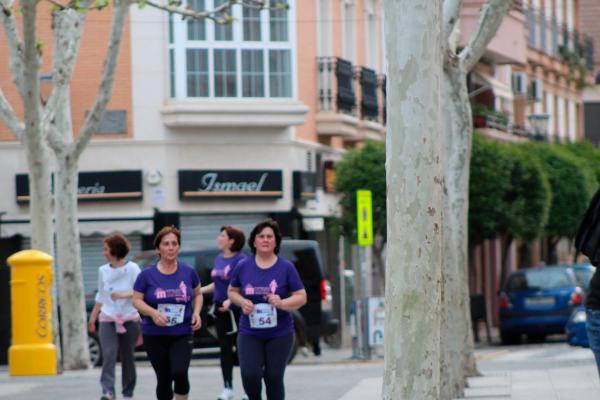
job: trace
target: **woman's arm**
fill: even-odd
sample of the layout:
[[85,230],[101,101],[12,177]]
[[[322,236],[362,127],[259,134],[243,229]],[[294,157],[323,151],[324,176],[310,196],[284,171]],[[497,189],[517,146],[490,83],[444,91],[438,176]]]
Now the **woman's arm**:
[[304,305],[307,301],[307,295],[305,289],[301,289],[292,293],[288,298],[281,299],[279,295],[275,294],[270,294],[268,297],[268,302],[272,305],[279,309],[286,311],[293,311],[298,309]]
[[229,285],[228,290],[228,296],[231,301],[235,304],[239,306],[244,314],[250,314],[254,309],[254,304],[248,299],[244,298],[241,294],[240,288]]
[[98,303],[95,303],[90,315],[88,323],[88,331],[92,334],[94,334],[96,330],[96,320],[101,310],[102,304],[97,302]]
[[203,286],[201,289],[201,294],[209,294],[214,292],[214,283],[212,283],[206,286]]
[[143,314],[152,318],[153,322],[158,326],[162,327],[167,326],[167,318],[155,309],[148,305],[144,300],[144,294],[140,292],[133,291],[133,304],[136,309]]
[[192,323],[192,330],[196,331],[196,330],[200,329],[201,325],[201,319],[200,315],[203,303],[202,288],[199,284],[194,290],[193,307],[191,323]]
[[110,296],[112,300],[124,299],[131,298],[133,295],[133,290],[129,291],[113,292],[112,292]]

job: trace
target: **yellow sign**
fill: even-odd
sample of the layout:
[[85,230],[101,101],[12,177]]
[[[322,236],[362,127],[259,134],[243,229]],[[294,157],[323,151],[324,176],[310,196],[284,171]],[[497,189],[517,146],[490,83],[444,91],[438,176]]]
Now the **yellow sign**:
[[373,229],[372,206],[372,194],[370,190],[358,190],[356,200],[357,198],[357,240],[359,246],[371,246],[373,243]]
[[57,359],[56,348],[53,343],[52,326],[51,301],[52,263],[53,259],[50,255],[34,250],[25,250],[12,255],[6,260],[12,268],[11,273],[12,338],[12,343],[9,349],[9,372],[11,376],[42,375],[57,375]]

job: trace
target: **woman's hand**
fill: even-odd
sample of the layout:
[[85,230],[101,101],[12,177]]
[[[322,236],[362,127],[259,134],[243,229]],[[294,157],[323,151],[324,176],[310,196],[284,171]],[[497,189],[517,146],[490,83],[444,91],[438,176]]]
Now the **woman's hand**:
[[254,305],[251,300],[247,299],[243,299],[243,300],[241,303],[242,312],[247,315],[253,312],[254,310]]
[[162,314],[156,310],[151,315],[151,317],[155,325],[162,327],[166,327],[167,325],[167,318]]
[[200,313],[193,313],[192,316],[191,320],[192,330],[195,331],[199,330],[201,327],[202,321],[201,323],[201,318],[199,314]]
[[226,299],[222,304],[222,306],[218,308],[218,311],[223,312],[227,311],[230,309],[231,301],[230,299]]
[[275,294],[269,294],[267,297],[268,303],[275,307],[276,308],[283,309],[283,302],[279,295]]
[[93,320],[91,317],[88,323],[88,330],[90,334],[94,334],[96,331],[96,322],[95,317]]

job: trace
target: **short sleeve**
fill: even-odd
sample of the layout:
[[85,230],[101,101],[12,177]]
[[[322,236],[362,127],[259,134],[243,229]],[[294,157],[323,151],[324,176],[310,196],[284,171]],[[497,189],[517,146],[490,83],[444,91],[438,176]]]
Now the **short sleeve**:
[[240,275],[240,271],[242,268],[244,264],[245,259],[240,260],[233,269],[231,276],[230,282],[230,286],[238,288],[241,287]]
[[298,272],[295,267],[292,263],[286,260],[286,264],[288,265],[288,275],[287,273],[288,280],[288,285],[291,293],[297,291],[304,289],[304,285],[300,277]]
[[201,284],[201,282],[199,276],[197,272],[194,268],[190,267],[191,269],[191,274],[192,288],[195,289]]
[[145,293],[147,288],[147,275],[149,270],[147,269],[143,271],[137,276],[133,288],[134,291],[142,293]]
[[98,271],[97,292],[95,298],[95,302],[98,303],[103,303],[103,296],[102,296],[104,288],[103,287],[102,271],[102,267],[101,266],[98,270]]

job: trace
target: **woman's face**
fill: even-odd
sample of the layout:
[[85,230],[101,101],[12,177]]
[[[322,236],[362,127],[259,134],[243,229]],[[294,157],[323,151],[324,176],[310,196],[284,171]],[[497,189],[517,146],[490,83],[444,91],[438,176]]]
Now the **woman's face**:
[[111,254],[110,249],[110,248],[106,242],[104,242],[103,245],[103,254],[107,261],[111,264],[119,260],[116,257]]
[[273,253],[276,246],[276,240],[275,235],[273,229],[269,227],[265,227],[255,236],[254,245],[256,249],[257,253],[267,254],[268,253]]
[[176,234],[170,233],[164,236],[163,236],[159,244],[158,252],[160,256],[161,260],[168,261],[175,261],[178,255],[180,246]]
[[230,249],[234,241],[233,239],[230,239],[228,235],[226,230],[222,230],[218,236],[217,241],[217,245],[219,249],[219,250],[223,251],[227,249]]

